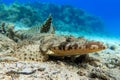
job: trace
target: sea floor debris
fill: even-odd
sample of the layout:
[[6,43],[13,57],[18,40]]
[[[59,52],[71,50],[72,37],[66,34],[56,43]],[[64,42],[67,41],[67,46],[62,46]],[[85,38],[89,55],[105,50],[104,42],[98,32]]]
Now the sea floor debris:
[[[120,46],[116,45],[116,40],[115,42],[114,40],[115,44],[109,44],[108,49],[104,50],[105,51],[96,52],[92,54],[89,54],[88,59],[87,61],[84,57],[81,58],[77,57],[76,59],[77,61],[72,60],[68,57],[63,58],[59,59],[59,58],[56,59],[52,57],[52,59],[48,59],[48,60],[44,62],[42,61],[38,62],[34,61],[26,61],[8,62],[0,62],[0,80],[9,80],[13,79],[18,80],[24,79],[35,80],[33,79],[40,80],[47,80],[51,79],[56,80],[93,80],[119,80],[120,78],[120,73],[119,75],[120,69],[120,65],[119,67],[120,61],[120,56],[119,49],[120,51]],[[33,52],[31,51],[36,52],[37,49],[39,52],[39,45],[36,45],[36,49],[34,44],[38,44],[40,42],[38,41],[33,42],[31,41],[23,41],[26,43],[19,42],[19,45],[5,36],[4,35],[0,35],[2,36],[0,45],[5,45],[8,47],[7,50],[2,46],[0,54],[10,53],[14,52],[14,46],[18,46],[18,51],[21,51],[21,55],[23,53],[22,51],[28,52],[30,53]],[[118,47],[114,50],[111,50],[111,46],[115,45],[114,46]],[[22,46],[24,45],[23,49],[19,47],[23,47]],[[26,51],[24,50],[27,49]],[[81,59],[83,58],[83,60]],[[11,43],[8,43],[9,42]],[[35,47],[32,47],[33,46]]]
[[[89,55],[92,57],[93,56],[97,58],[98,57],[102,59],[100,61],[92,62],[85,62],[77,63],[66,60],[60,61],[62,60],[50,61],[52,60],[45,62],[37,62],[33,61],[29,62],[25,61],[11,62],[12,63],[1,62],[0,65],[0,80],[9,80],[14,79],[19,80],[24,79],[35,80],[33,79],[40,80],[47,80],[51,79],[56,80],[81,80],[100,80],[118,80],[120,79],[119,75],[120,77],[119,71],[120,73],[120,69],[119,65],[114,64],[110,64],[111,62],[107,60],[107,58],[112,60],[112,56],[114,56],[115,58],[119,60],[120,58],[119,58],[111,53],[112,54],[106,54],[104,53],[108,51],[103,51],[105,52],[101,52],[100,51],[101,55],[97,55],[93,54]],[[108,58],[107,56],[111,56],[111,57]],[[111,67],[109,66],[112,65]],[[112,67],[113,66],[115,67]]]
[[[51,80],[49,79],[56,80],[120,80],[120,73],[119,75],[120,69],[120,54],[119,49],[120,51],[120,46],[116,45],[116,41],[113,42],[115,42],[114,47],[116,49],[111,49],[111,46],[113,46],[113,44],[105,43],[108,44],[108,48],[106,50],[104,44],[100,42],[90,41],[82,37],[76,38],[72,36],[58,36],[53,33],[42,33],[28,34],[24,35],[22,34],[18,34],[25,37],[22,39],[19,37],[21,40],[17,42],[13,39],[8,36],[7,38],[6,35],[0,33],[0,80],[9,80],[13,79],[18,80],[24,79],[23,80],[29,79],[30,80]],[[70,47],[70,49],[72,53],[78,56],[76,56],[72,55],[67,55],[71,52],[67,52]],[[15,60],[17,61],[10,61],[11,57],[20,58]],[[78,51],[80,55],[82,54],[82,57],[77,55],[75,51]],[[50,55],[49,52],[54,52],[54,54]],[[60,51],[61,51],[65,52],[64,53],[63,55]],[[50,21],[49,26],[50,27],[51,26],[51,22]],[[86,53],[85,56],[81,53]],[[87,54],[90,53],[93,52],[93,54]],[[6,58],[2,58],[4,57],[8,57]],[[48,30],[47,30],[48,32],[50,28]],[[17,33],[16,31],[15,34]]]

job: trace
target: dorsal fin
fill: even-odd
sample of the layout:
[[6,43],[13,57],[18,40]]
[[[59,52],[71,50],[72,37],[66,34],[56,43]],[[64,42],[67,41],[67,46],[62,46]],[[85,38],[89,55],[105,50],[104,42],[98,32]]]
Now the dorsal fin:
[[48,33],[50,31],[52,22],[52,18],[51,13],[48,18],[46,20],[42,25],[40,28],[40,33]]

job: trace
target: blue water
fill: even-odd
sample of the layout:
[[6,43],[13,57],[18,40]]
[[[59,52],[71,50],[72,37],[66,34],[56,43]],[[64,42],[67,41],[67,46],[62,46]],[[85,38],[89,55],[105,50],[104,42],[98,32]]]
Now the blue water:
[[[97,16],[98,16],[103,20],[105,27],[106,31],[110,33],[112,35],[119,36],[120,34],[120,0],[40,0],[41,2],[45,2],[58,4],[65,5],[65,4],[74,6],[75,7],[79,8],[84,10],[90,14]],[[10,3],[16,0],[3,0],[5,2],[9,4]],[[29,1],[27,0],[19,0],[19,2],[24,2]],[[31,2],[36,0],[29,0],[30,3]],[[1,2],[2,0],[0,0]]]
[[120,35],[120,0],[58,0],[60,1],[56,0],[42,0],[40,1],[46,2],[50,2],[60,4],[68,4],[78,8],[82,8],[83,9],[87,12],[94,15],[99,16],[104,22],[105,27],[106,31],[107,31],[114,35]]

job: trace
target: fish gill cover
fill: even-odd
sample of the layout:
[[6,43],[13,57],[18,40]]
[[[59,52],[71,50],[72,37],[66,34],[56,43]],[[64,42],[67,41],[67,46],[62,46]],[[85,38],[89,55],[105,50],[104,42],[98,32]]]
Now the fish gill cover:
[[104,32],[104,25],[101,19],[95,16],[91,15],[87,13],[83,10],[81,9],[75,8],[69,5],[59,5],[50,3],[32,2],[24,2],[26,3],[14,2],[13,3],[6,5],[3,1],[0,5],[0,22],[5,21],[14,23],[16,28],[29,27],[27,28],[32,27],[37,25],[40,26],[50,13],[51,15],[52,13],[53,20],[53,24],[55,27],[56,31],[65,32],[86,33],[84,34],[100,34]]

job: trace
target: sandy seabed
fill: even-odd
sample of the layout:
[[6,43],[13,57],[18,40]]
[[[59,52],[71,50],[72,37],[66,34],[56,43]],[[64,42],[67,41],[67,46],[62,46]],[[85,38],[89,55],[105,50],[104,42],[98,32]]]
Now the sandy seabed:
[[[0,62],[0,80],[120,80],[120,42],[119,40],[103,39],[98,39],[104,42],[108,47],[107,49],[99,52],[94,53],[89,55],[90,58],[97,59],[95,60],[86,62],[86,61],[81,62],[77,61],[77,62],[69,60],[60,60],[62,59],[54,60],[50,60],[43,62],[32,62],[34,61],[29,62],[25,61],[12,62],[6,63],[8,62]],[[0,53],[8,53],[13,48],[9,48],[9,50],[5,50],[2,45],[5,44],[6,44],[11,47],[15,45],[12,41],[7,38],[0,38]]]

